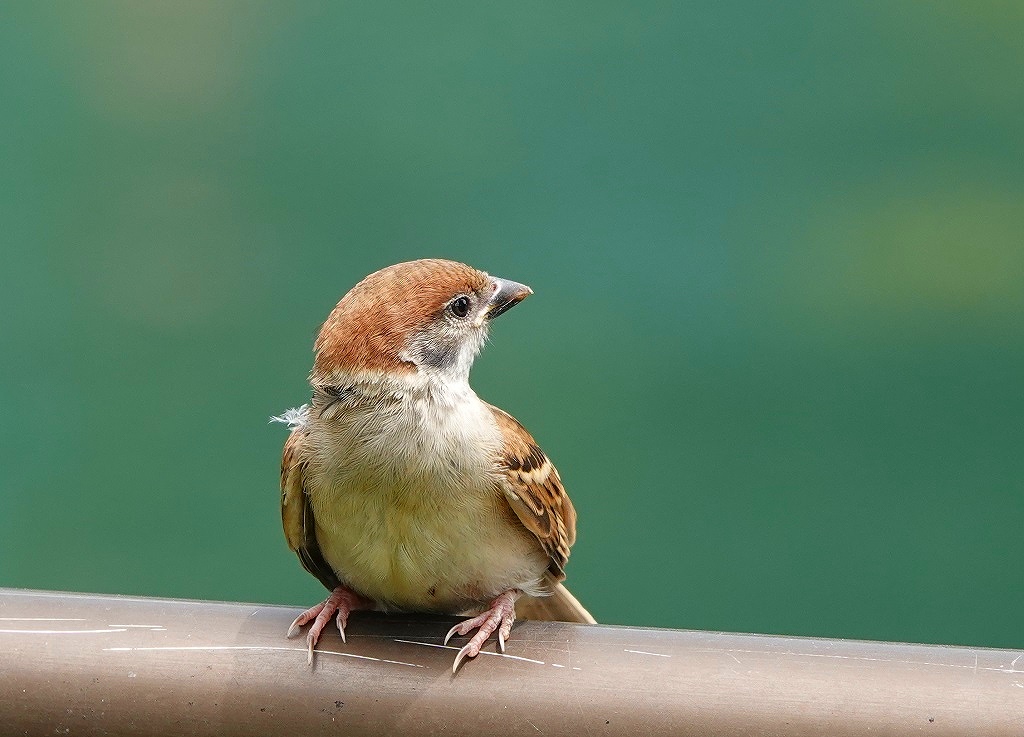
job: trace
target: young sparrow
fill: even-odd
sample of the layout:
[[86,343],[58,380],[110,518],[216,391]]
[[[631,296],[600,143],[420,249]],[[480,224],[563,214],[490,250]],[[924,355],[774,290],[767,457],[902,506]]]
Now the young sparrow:
[[524,428],[512,416],[480,399],[468,384],[470,367],[485,341],[490,322],[532,293],[530,288],[449,260],[425,259],[391,266],[366,277],[346,294],[329,315],[315,342],[311,403],[274,418],[293,427],[283,451],[281,482],[284,535],[304,567],[331,591],[329,598],[295,618],[288,636],[312,620],[307,639],[310,663],[314,646],[333,615],[342,637],[350,612],[361,609],[461,614],[480,613],[452,627],[445,639],[477,631],[455,657],[454,672],[464,657],[473,657],[496,630],[501,651],[515,621],[517,599],[522,617],[593,623],[593,618],[560,583],[575,535],[575,512],[553,465]]

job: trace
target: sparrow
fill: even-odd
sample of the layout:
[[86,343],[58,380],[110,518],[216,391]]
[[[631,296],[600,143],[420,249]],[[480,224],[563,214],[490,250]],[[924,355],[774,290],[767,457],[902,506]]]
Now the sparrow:
[[469,384],[470,368],[485,342],[492,321],[532,294],[531,288],[449,260],[426,259],[391,265],[364,278],[341,299],[325,321],[315,341],[311,402],[272,419],[290,425],[281,465],[281,508],[285,538],[305,569],[331,591],[326,600],[300,614],[287,631],[290,638],[312,621],[306,638],[309,664],[321,633],[333,617],[344,642],[348,616],[355,610],[434,613],[469,617],[450,629],[444,641],[474,633],[454,658],[453,673],[465,657],[474,658],[494,632],[503,653],[519,608],[521,617],[589,623],[596,621],[561,583],[575,535],[576,514],[554,466],[524,427],[511,415],[479,398]]

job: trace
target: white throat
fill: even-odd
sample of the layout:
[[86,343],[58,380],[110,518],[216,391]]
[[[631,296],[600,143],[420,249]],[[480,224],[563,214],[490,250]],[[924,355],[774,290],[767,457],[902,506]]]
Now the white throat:
[[350,377],[336,395],[316,392],[309,418],[329,441],[322,444],[313,463],[335,481],[374,489],[389,488],[398,494],[431,492],[441,494],[460,494],[467,484],[478,484],[494,475],[493,465],[501,444],[501,437],[490,409],[474,392],[467,381],[443,372],[421,370],[411,374]]

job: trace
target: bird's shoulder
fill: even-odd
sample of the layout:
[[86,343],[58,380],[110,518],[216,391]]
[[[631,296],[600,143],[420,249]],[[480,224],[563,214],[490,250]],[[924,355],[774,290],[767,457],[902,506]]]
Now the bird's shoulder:
[[492,405],[488,405],[501,436],[502,446],[498,463],[505,497],[520,522],[535,535],[550,558],[550,571],[558,581],[564,578],[564,570],[575,535],[576,514],[556,468],[524,426],[508,413]]
[[308,496],[308,461],[307,457],[309,428],[304,425],[293,428],[283,447],[281,469],[281,512],[283,529],[289,548],[296,553],[305,569],[323,583],[326,588],[332,589],[340,583],[337,575],[324,558],[317,539],[314,519]]

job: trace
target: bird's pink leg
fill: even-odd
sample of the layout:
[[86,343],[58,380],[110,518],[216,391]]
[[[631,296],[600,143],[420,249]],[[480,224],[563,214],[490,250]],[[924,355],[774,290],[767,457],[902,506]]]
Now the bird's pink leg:
[[515,618],[515,603],[521,594],[520,590],[512,589],[501,594],[492,601],[489,609],[477,616],[460,623],[451,628],[445,638],[444,645],[448,642],[454,634],[465,635],[474,629],[479,629],[468,643],[460,649],[455,658],[452,670],[454,674],[464,658],[478,655],[483,644],[497,629],[500,651],[505,652],[505,639],[509,637]]
[[313,650],[323,630],[330,620],[336,613],[336,622],[342,641],[346,642],[345,629],[349,614],[353,611],[373,608],[374,602],[358,594],[344,586],[337,586],[325,601],[310,608],[295,618],[288,630],[287,637],[291,638],[298,634],[301,626],[313,621],[306,638],[308,649],[307,663],[312,664]]

